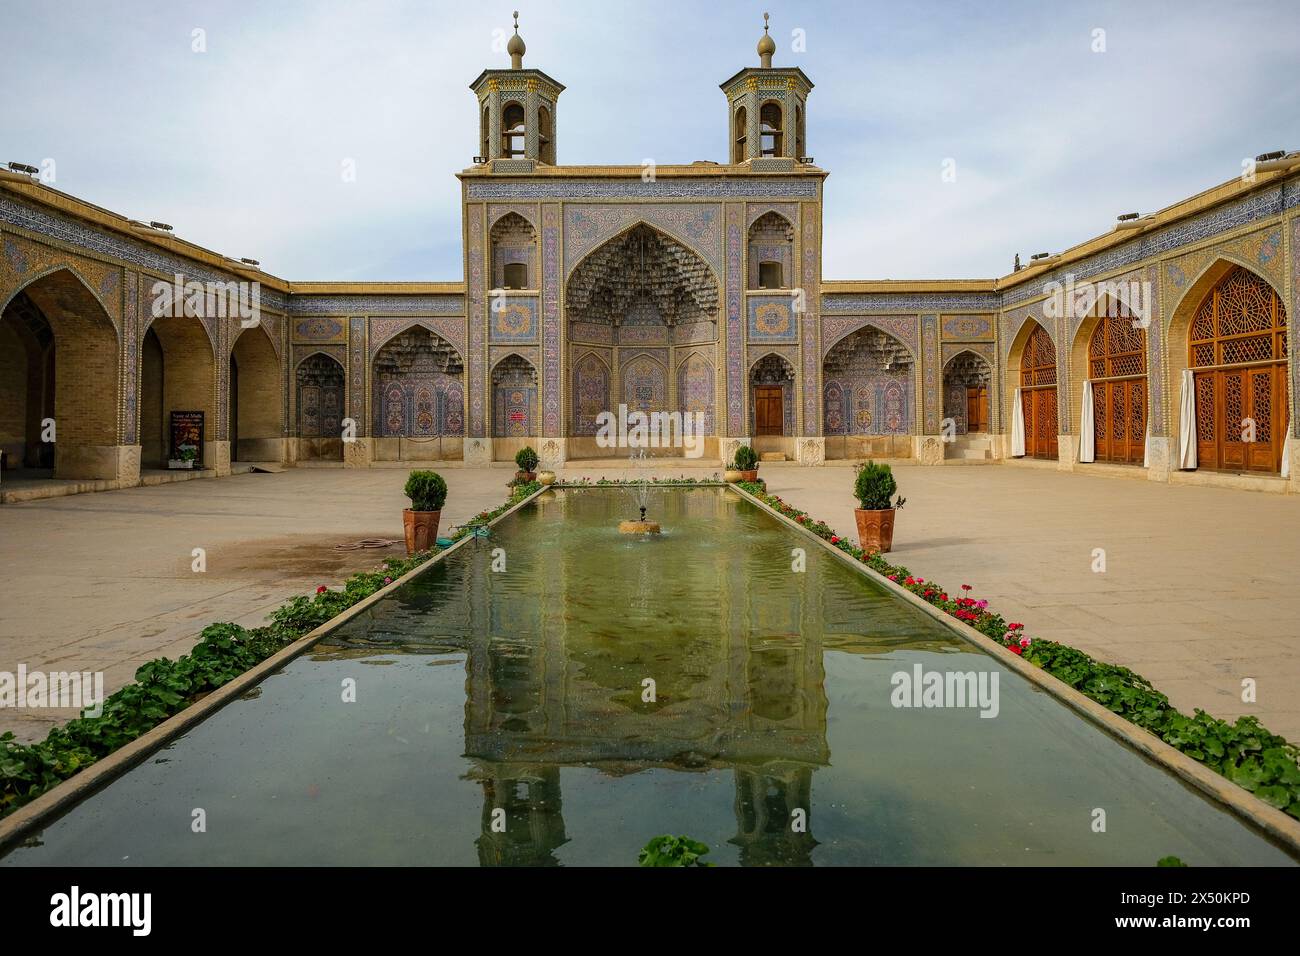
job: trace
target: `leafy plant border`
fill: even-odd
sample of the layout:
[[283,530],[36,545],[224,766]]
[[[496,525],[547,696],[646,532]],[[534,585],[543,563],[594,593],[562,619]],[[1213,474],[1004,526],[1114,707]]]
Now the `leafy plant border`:
[[1198,708],[1190,718],[1176,709],[1151,683],[1128,668],[1098,661],[1069,645],[1025,636],[1023,623],[1007,622],[984,602],[970,597],[971,585],[962,585],[963,597],[955,597],[936,582],[913,576],[906,567],[888,562],[880,552],[867,552],[848,541],[829,526],[767,491],[760,483],[740,482],[735,486],[943,612],[966,623],[993,641],[1124,719],[1137,726],[1292,817],[1300,820],[1300,748],[1263,727],[1255,716],[1242,716],[1231,724]]
[[[18,743],[10,731],[0,736],[0,815],[1,819],[123,747],[333,619],[432,559],[439,551],[435,549],[404,558],[388,558],[378,570],[354,573],[339,590],[321,586],[312,597],[296,596],[273,613],[265,626],[248,629],[234,623],[215,623],[205,627],[191,652],[174,661],[163,657],[145,663],[136,671],[135,680],[106,698],[100,717],[80,717],[50,731],[45,740],[30,744]],[[477,531],[542,488],[539,482],[514,485],[510,498],[497,508],[479,513],[450,535],[453,543]]]

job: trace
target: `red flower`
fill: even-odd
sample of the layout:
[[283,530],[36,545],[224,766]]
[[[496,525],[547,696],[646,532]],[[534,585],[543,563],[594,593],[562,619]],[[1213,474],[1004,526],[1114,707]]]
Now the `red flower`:
[[840,540],[839,536],[832,535],[830,540],[832,544],[838,544]]
[[800,514],[796,519],[800,524],[806,523],[806,516]]
[[972,586],[966,584],[962,584],[961,589],[968,592],[972,590]]
[[948,596],[945,592],[940,595],[940,600],[942,601],[946,601],[948,600]]
[[898,581],[898,576],[893,574],[887,576],[889,580],[896,582]]
[[325,593],[328,589],[326,586],[322,585],[317,588],[316,593],[319,594]]
[[1010,651],[1019,656],[1021,656],[1023,652],[1021,646],[1014,644],[1007,647]]
[[1008,626],[1008,630],[1020,630],[1024,628],[1024,625],[1021,623],[1009,623]]

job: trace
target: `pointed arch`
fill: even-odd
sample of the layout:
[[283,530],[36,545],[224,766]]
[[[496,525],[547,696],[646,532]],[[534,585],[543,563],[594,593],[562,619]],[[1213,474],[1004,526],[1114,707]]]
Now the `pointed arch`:
[[[1185,371],[1191,369],[1198,468],[1239,472],[1278,473],[1287,435],[1289,395],[1288,365],[1295,360],[1287,348],[1288,321],[1285,298],[1270,279],[1229,255],[1221,254],[1200,273],[1172,310],[1168,329],[1170,385],[1181,389]],[[1172,435],[1181,435],[1182,402],[1171,402]]]
[[112,318],[114,310],[89,280],[85,278],[73,263],[64,263],[46,268],[26,278],[14,288],[0,306],[0,314],[2,314],[15,297],[37,283],[65,271],[82,286],[85,292],[93,298],[116,335],[120,332]]
[[1142,324],[1140,302],[1136,308],[1113,283],[1094,302],[1075,330],[1069,351],[1069,407],[1060,410],[1061,416],[1069,421],[1070,434],[1082,435],[1082,406],[1086,382],[1090,382],[1094,457],[1096,461],[1141,465],[1145,459],[1149,408],[1147,327]]
[[373,389],[372,402],[374,435],[379,438],[440,439],[463,437],[465,409],[464,366],[460,354],[451,343],[436,331],[420,323],[397,332],[381,345],[371,361]]
[[1015,390],[1020,389],[1025,428],[1026,458],[1058,459],[1060,430],[1057,385],[1056,343],[1048,328],[1027,314],[1012,342],[1007,365],[1007,382],[1005,398],[1006,422],[1012,422]]
[[[5,326],[8,344],[22,350],[7,364],[0,390],[13,410],[0,443],[17,461],[52,470],[55,478],[118,479],[117,446],[121,432],[118,408],[129,409],[120,396],[119,367],[120,336],[111,312],[87,280],[71,265],[59,265],[29,277],[7,297],[0,311],[0,326]],[[53,432],[44,424],[53,421]]]
[[336,356],[319,348],[302,357],[292,372],[296,398],[295,405],[297,417],[298,457],[304,460],[320,460],[339,461],[343,460],[342,423],[346,406],[346,370]]
[[269,331],[259,322],[262,333],[250,328],[239,328],[231,344],[228,386],[228,432],[232,461],[278,461],[283,458],[282,435],[282,373],[281,360]]
[[540,434],[540,410],[539,373],[532,360],[519,352],[512,350],[494,362],[489,372],[492,392],[493,437],[503,439],[518,439],[535,437]]
[[570,434],[577,436],[594,436],[598,427],[598,416],[603,412],[610,411],[610,395],[613,379],[611,366],[599,352],[589,349],[582,352],[576,357],[571,374],[572,399],[570,417]]
[[580,268],[592,260],[598,253],[625,238],[636,229],[645,228],[659,236],[662,240],[680,248],[698,260],[698,266],[704,270],[705,275],[704,280],[712,285],[715,290],[720,290],[720,279],[706,251],[700,248],[691,240],[674,232],[665,226],[651,221],[643,216],[639,216],[632,221],[622,224],[608,236],[598,240],[569,266],[566,271],[566,285],[571,283]]

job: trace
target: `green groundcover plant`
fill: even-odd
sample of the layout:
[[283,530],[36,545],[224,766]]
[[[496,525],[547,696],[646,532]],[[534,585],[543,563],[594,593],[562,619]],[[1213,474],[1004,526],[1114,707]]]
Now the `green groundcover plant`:
[[1097,661],[1070,646],[1044,640],[1030,640],[1021,623],[1009,622],[988,607],[988,602],[971,597],[972,586],[963,583],[960,598],[933,581],[913,576],[905,567],[888,562],[879,552],[867,552],[838,535],[830,526],[791,506],[756,483],[742,482],[738,487],[882,575],[946,613],[966,623],[995,642],[1110,710],[1247,790],[1265,802],[1300,820],[1300,748],[1261,726],[1257,718],[1244,715],[1231,724],[1197,708],[1191,717],[1175,709],[1146,679],[1125,667]]
[[710,848],[705,844],[685,836],[660,835],[651,839],[639,853],[638,858],[639,865],[643,867],[712,867],[711,863],[703,861],[701,857],[710,852]]
[[[161,658],[144,663],[136,672],[135,681],[106,698],[101,716],[77,718],[51,731],[44,741],[23,745],[10,732],[0,735],[0,816],[4,816],[138,737],[422,564],[437,552],[428,551],[408,557],[387,559],[379,570],[355,573],[339,590],[321,585],[313,596],[296,596],[272,614],[266,625],[250,629],[231,623],[215,623],[205,627],[192,651],[176,660]],[[495,509],[480,513],[450,535],[455,541],[477,530],[543,486],[535,482],[516,486],[509,501]]]

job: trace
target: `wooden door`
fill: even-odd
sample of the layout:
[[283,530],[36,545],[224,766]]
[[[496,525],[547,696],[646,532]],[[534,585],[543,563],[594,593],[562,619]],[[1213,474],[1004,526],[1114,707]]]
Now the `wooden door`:
[[1284,365],[1275,365],[1208,370],[1194,373],[1194,393],[1196,397],[1196,415],[1198,467],[1235,471],[1279,472],[1285,435],[1288,394]]
[[967,432],[985,432],[989,430],[989,401],[988,388],[984,386],[968,386],[966,391],[967,403]]
[[1027,457],[1049,459],[1056,459],[1058,455],[1058,424],[1056,387],[1024,389],[1022,393],[1022,405],[1025,422],[1025,453]]
[[782,435],[784,431],[784,412],[783,389],[779,386],[756,386],[755,391],[755,434],[759,436],[768,435]]
[[1145,459],[1146,411],[1146,378],[1093,382],[1094,446],[1096,460],[1129,464],[1141,464]]

